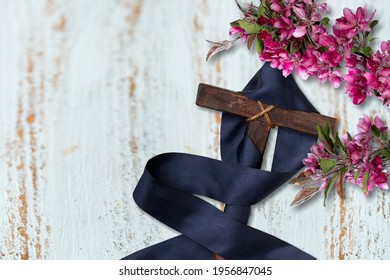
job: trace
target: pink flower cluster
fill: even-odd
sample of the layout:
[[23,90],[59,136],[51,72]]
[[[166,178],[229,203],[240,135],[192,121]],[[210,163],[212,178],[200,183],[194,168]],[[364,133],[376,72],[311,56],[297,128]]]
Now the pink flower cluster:
[[[376,96],[383,100],[384,104],[390,106],[390,41],[386,41],[381,44],[381,49],[374,53],[370,46],[372,29],[378,22],[373,19],[375,12],[369,13],[367,7],[358,7],[355,13],[346,7],[343,11],[343,16],[337,19],[334,25],[329,28],[329,18],[321,16],[328,11],[327,4],[318,2],[314,0],[262,0],[258,8],[252,4],[247,4],[245,8],[241,8],[243,12],[243,19],[233,22],[229,34],[236,35],[245,43],[254,34],[260,46],[258,49],[260,60],[270,62],[271,66],[283,71],[283,75],[288,76],[295,70],[301,78],[306,79],[312,76],[316,77],[323,83],[328,81],[336,88],[340,87],[344,80],[346,92],[354,103],[358,105],[363,103],[367,96]],[[340,71],[343,67],[347,68],[346,73]]]
[[[356,185],[363,186],[364,174],[367,174],[367,189],[362,190],[367,194],[372,191],[374,186],[376,186],[381,189],[388,189],[387,180],[387,170],[383,168],[383,159],[377,154],[377,149],[383,149],[383,147],[387,147],[387,143],[383,143],[383,136],[387,135],[388,129],[384,125],[381,119],[377,115],[374,119],[373,124],[368,116],[364,115],[364,117],[359,120],[358,129],[360,133],[354,136],[351,141],[346,135],[344,138],[344,142],[347,148],[352,165],[346,175],[346,181]],[[372,132],[374,126],[378,133],[376,137]],[[384,160],[388,160],[385,156]]]
[[277,17],[273,18],[261,17],[264,23],[269,26],[268,30],[262,30],[257,37],[264,42],[264,49],[260,56],[261,60],[270,62],[272,67],[282,70],[284,76],[289,76],[295,69],[299,76],[305,80],[311,76],[317,76],[323,82],[329,81],[336,87],[341,86],[341,74],[338,69],[343,58],[342,51],[334,37],[329,35],[324,25],[320,23],[322,19],[321,13],[328,11],[327,4],[321,4],[311,1],[285,1],[282,6],[278,0],[271,1],[270,9],[277,13]]
[[364,194],[366,195],[373,190],[375,186],[383,190],[388,188],[388,175],[385,166],[389,163],[390,157],[390,149],[388,141],[388,129],[377,115],[372,122],[368,116],[365,116],[359,120],[358,127],[359,133],[353,137],[346,133],[342,138],[342,142],[337,136],[323,134],[323,129],[320,134],[321,143],[311,146],[311,151],[303,161],[305,167],[305,176],[310,178],[311,181],[317,183],[323,191],[332,187],[330,183],[333,177],[341,177],[342,182],[347,182],[361,187]]

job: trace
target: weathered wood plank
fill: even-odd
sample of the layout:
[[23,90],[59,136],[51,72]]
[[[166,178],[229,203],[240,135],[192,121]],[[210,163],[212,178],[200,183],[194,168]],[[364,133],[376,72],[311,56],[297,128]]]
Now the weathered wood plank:
[[[197,105],[220,111],[235,114],[250,119],[264,112],[259,106],[258,101],[249,98],[241,94],[240,93],[201,83],[199,85],[196,103]],[[270,122],[275,126],[279,126],[292,129],[312,135],[317,135],[317,126],[318,124],[324,127],[328,124],[333,129],[336,123],[336,119],[322,115],[317,113],[283,109],[276,107],[272,104],[263,103],[264,109],[265,111],[270,106],[272,106],[270,111],[265,114],[269,115]],[[266,123],[268,122],[264,116],[258,120]]]
[[[233,1],[211,0],[180,1],[124,0],[111,1],[97,0],[40,0],[34,1],[1,1],[0,21],[0,259],[115,259],[178,234],[141,212],[132,200],[132,191],[148,158],[161,152],[184,151],[219,159],[219,135],[220,113],[195,106],[196,88],[200,82],[240,91],[261,65],[254,54],[236,46],[230,53],[205,62],[208,46],[204,39],[227,39],[229,23],[240,15]],[[271,195],[267,201],[253,207],[251,225],[273,234],[322,259],[390,259],[390,253],[390,200],[387,192],[376,192],[367,200],[356,187],[346,187],[346,201],[331,196],[326,208],[316,199],[304,207],[291,209],[289,205],[296,192],[295,188],[287,185]],[[356,121],[364,113],[371,115],[378,114],[390,121],[389,109],[383,107],[378,100],[369,100],[363,107],[354,106],[343,92],[313,80],[303,81],[297,78],[300,87],[321,114],[337,117],[340,121],[338,128],[341,133],[347,131],[356,132]],[[388,39],[390,27],[390,4],[386,1],[369,1],[369,5],[376,8],[381,27],[376,34],[378,38]],[[365,4],[364,0],[345,1],[327,0],[335,17],[341,15],[343,6],[354,8]]]

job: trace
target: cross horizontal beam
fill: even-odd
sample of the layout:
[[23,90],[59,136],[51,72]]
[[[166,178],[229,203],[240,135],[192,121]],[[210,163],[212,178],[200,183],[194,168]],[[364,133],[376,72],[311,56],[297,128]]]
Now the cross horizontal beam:
[[[261,112],[258,101],[251,99],[238,92],[233,91],[205,84],[199,84],[196,104],[200,106],[216,110],[223,112],[230,113],[244,117],[249,118]],[[317,125],[325,126],[327,122],[333,131],[336,121],[336,119],[313,112],[309,112],[290,110],[276,107],[267,113],[273,124],[280,127],[285,127],[313,135],[317,135]],[[263,122],[266,122],[265,118],[258,119]],[[264,104],[264,107],[267,107],[271,104]]]

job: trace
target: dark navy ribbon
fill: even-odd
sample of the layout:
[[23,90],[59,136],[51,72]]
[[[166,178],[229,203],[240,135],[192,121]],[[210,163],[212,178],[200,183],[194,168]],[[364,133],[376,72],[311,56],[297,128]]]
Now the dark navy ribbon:
[[[302,161],[317,138],[286,128],[279,127],[271,172],[260,170],[262,156],[247,135],[247,121],[241,117],[225,113],[222,117],[221,130],[221,155],[222,161],[194,155],[175,153],[161,154],[149,160],[133,194],[134,199],[140,208],[166,225],[183,234],[131,254],[123,259],[212,259],[214,254],[230,259],[314,259],[313,257],[297,248],[275,237],[247,225],[251,206],[262,200],[288,180],[302,168]],[[284,78],[279,71],[265,64],[256,74],[244,89],[243,93],[250,98],[287,109],[316,112],[315,108],[308,101],[291,76]],[[226,203],[224,213],[195,195],[205,196]]]

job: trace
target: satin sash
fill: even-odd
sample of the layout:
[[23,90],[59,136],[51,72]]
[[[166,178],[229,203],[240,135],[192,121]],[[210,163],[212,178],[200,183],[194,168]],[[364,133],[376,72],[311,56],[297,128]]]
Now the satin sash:
[[[215,253],[226,259],[314,259],[313,257],[292,245],[273,236],[247,225],[251,206],[258,203],[283,184],[302,168],[302,160],[316,141],[315,137],[285,128],[279,127],[271,172],[260,170],[262,156],[247,135],[247,123],[244,118],[230,114],[224,113],[222,117],[221,130],[221,155],[222,161],[194,155],[175,153],[161,154],[149,160],[133,194],[134,200],[141,209],[158,220],[183,234],[136,252],[123,259],[212,259]],[[287,109],[316,112],[315,108],[310,103],[296,84],[292,76],[284,78],[279,70],[271,68],[269,64],[264,64],[243,90],[244,94],[253,99]],[[226,203],[224,213],[195,195],[205,196]]]

